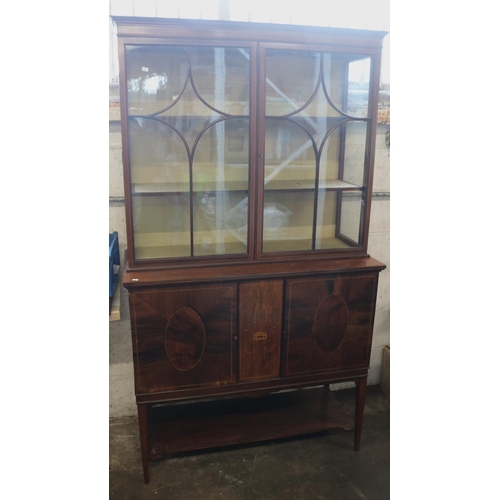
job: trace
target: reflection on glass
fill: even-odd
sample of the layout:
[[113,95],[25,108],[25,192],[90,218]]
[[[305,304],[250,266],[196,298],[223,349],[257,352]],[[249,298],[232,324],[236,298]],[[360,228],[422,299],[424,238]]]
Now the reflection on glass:
[[158,112],[174,103],[182,91],[187,81],[188,75],[188,55],[186,47],[168,46],[126,46],[127,72],[127,89],[128,111],[129,115],[145,115]]
[[158,258],[247,253],[249,137],[250,69],[250,51],[244,48],[157,46],[153,45],[143,46],[136,45],[126,47],[129,126],[129,141],[132,183],[136,258]]

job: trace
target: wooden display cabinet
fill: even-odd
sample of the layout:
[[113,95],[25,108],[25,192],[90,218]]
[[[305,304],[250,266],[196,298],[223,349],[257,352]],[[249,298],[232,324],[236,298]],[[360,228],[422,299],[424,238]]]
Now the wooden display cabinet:
[[[148,461],[168,453],[282,437],[340,427],[355,430],[355,450],[359,449],[365,391],[370,357],[378,277],[385,266],[367,254],[377,112],[382,32],[243,23],[115,17],[119,42],[122,134],[127,226],[127,263],[123,282],[129,293],[135,376],[145,482],[149,482]],[[327,389],[330,383],[352,381],[357,384],[356,421],[349,420]]]

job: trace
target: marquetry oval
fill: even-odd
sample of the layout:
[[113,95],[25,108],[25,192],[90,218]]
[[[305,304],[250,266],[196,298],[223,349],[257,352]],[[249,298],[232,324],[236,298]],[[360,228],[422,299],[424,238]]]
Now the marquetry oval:
[[175,368],[182,371],[187,371],[193,369],[199,362],[203,355],[206,342],[206,334],[205,327],[201,318],[197,312],[191,308],[184,307],[179,309],[173,314],[168,323],[165,336],[165,346],[168,358]]
[[330,353],[336,350],[342,342],[346,333],[348,322],[348,309],[344,300],[339,295],[329,295],[323,300],[315,314],[313,325],[313,334],[315,343],[318,349],[324,353]]

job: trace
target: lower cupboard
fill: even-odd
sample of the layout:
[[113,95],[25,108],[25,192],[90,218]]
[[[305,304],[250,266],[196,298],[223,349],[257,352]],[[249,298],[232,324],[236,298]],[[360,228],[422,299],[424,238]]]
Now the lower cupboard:
[[[327,273],[252,279],[230,279],[218,282],[197,282],[125,285],[129,290],[136,389],[145,484],[149,482],[149,460],[157,460],[171,453],[274,439],[338,428],[354,431],[354,449],[359,450],[364,403],[371,348],[379,269],[357,272]],[[346,414],[329,389],[329,384],[347,381],[356,382],[356,414],[354,419]]]

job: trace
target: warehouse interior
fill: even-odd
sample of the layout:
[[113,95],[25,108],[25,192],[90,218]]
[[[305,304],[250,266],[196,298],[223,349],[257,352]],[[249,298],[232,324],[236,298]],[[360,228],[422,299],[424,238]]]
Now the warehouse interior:
[[[113,0],[76,10],[64,19],[68,4],[8,4],[4,34],[3,110],[7,125],[3,144],[4,188],[3,198],[4,358],[1,366],[4,377],[4,488],[10,498],[24,498],[46,492],[53,498],[301,498],[410,498],[495,498],[498,463],[493,453],[500,443],[495,392],[498,340],[494,311],[497,307],[495,253],[478,252],[482,242],[495,239],[497,201],[494,195],[498,136],[493,120],[500,112],[498,100],[477,98],[494,93],[497,21],[490,4],[479,2],[454,8],[425,1],[410,9],[406,3],[361,0],[325,2],[316,0],[279,9],[283,2],[227,0]],[[151,484],[143,483],[133,369],[127,292],[120,285],[113,297],[113,318],[101,291],[110,285],[103,246],[107,231],[120,234],[120,256],[125,250],[118,87],[114,31],[109,15],[232,20],[247,22],[321,25],[390,31],[383,47],[390,48],[391,78],[383,81],[392,92],[392,118],[378,125],[374,191],[385,195],[373,198],[370,252],[388,266],[382,273],[360,452],[353,451],[353,430],[340,430],[165,457],[150,465]],[[349,415],[354,409],[355,387],[340,384],[327,388]],[[383,350],[390,345],[393,351],[390,399],[382,391]]]
[[[113,296],[109,327],[110,362],[109,373],[110,461],[109,466],[110,498],[157,498],[159,494],[175,498],[390,498],[390,406],[389,402],[390,286],[389,220],[390,216],[390,115],[389,38],[388,34],[384,46],[376,143],[375,168],[369,247],[369,254],[388,266],[380,275],[361,451],[354,452],[352,431],[337,430],[297,437],[174,455],[150,464],[150,485],[143,485],[136,404],[134,397],[134,379],[128,298],[127,292],[120,284],[122,269],[118,275],[118,286]],[[333,8],[326,20],[318,3],[317,9],[298,7],[288,9],[288,16],[275,9],[272,15],[261,2],[248,5],[230,1],[208,2],[173,2],[131,3],[111,1],[110,15],[215,19],[277,23],[323,25],[389,31],[389,14],[387,1],[371,7],[361,15],[352,9]],[[126,246],[126,233],[119,90],[120,86],[116,28],[110,20],[109,131],[109,233],[116,232],[119,242],[119,254],[123,256]],[[328,388],[350,415],[354,415],[355,391],[353,382],[333,384]]]
[[[388,480],[392,498],[495,498],[498,463],[493,453],[500,443],[495,392],[498,338],[494,312],[498,306],[495,284],[500,276],[494,253],[479,251],[492,239],[494,249],[498,207],[496,195],[498,134],[494,122],[500,112],[498,99],[480,99],[494,94],[498,22],[490,3],[478,2],[453,7],[423,1],[413,8],[402,2],[390,3],[390,23],[370,24],[378,10],[389,11],[389,2],[361,0],[325,2],[316,0],[279,9],[283,2],[229,0],[115,0],[88,4],[69,13],[67,3],[10,3],[5,10],[2,91],[5,122],[2,209],[3,234],[4,324],[2,373],[4,381],[4,488],[9,498],[24,498],[46,492],[53,498],[182,498],[183,491],[202,498],[387,498]],[[391,194],[373,201],[372,254],[390,266],[381,273],[382,313],[377,312],[377,343],[373,352],[360,452],[353,451],[353,431],[338,431],[170,457],[151,464],[151,483],[143,485],[134,394],[133,366],[126,292],[119,288],[120,320],[109,321],[108,301],[100,293],[110,285],[104,246],[107,231],[118,230],[122,256],[125,243],[121,213],[120,142],[116,100],[114,37],[110,14],[195,19],[236,17],[243,22],[320,24],[389,31],[392,102],[392,119],[380,128],[392,126],[392,142],[382,133],[377,136],[377,191]],[[380,389],[383,350],[387,343],[393,349],[390,402]],[[350,413],[354,403],[354,387],[330,387],[330,391]],[[386,208],[390,202],[390,256]],[[387,332],[390,275],[390,338]],[[390,153],[391,181],[385,181]],[[327,464],[314,461],[320,454],[328,458]]]

